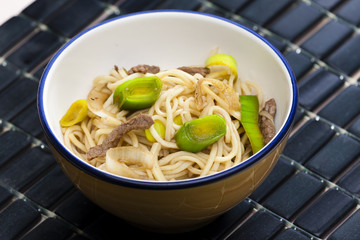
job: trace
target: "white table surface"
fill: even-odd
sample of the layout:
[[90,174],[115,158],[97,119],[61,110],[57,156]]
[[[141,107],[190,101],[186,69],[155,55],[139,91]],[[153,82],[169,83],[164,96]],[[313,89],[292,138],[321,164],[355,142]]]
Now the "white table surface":
[[17,15],[25,8],[33,2],[35,1],[33,0],[0,0],[0,25],[2,24],[10,18]]

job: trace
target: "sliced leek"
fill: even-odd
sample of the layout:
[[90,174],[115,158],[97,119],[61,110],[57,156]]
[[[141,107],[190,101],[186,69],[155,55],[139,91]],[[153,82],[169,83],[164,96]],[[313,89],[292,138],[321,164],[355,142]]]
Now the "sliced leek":
[[203,149],[219,140],[226,132],[226,123],[223,117],[216,115],[209,115],[201,118],[192,120],[184,123],[175,135],[177,145],[181,150],[195,153],[203,150]]
[[162,83],[160,79],[154,75],[149,77],[142,77],[129,80],[123,83],[116,88],[113,97],[113,103],[118,105],[119,109],[130,110],[138,110],[148,108],[152,106],[159,97],[162,87]]
[[88,110],[88,108],[86,100],[82,99],[75,101],[70,107],[66,113],[61,119],[60,121],[60,125],[63,127],[69,127],[74,125],[82,121],[86,118]]
[[252,148],[253,154],[254,154],[264,147],[263,138],[263,137],[258,124],[258,119],[259,115],[258,113],[259,109],[259,105],[257,96],[249,95],[241,95],[240,97],[241,109],[241,122],[249,139]]

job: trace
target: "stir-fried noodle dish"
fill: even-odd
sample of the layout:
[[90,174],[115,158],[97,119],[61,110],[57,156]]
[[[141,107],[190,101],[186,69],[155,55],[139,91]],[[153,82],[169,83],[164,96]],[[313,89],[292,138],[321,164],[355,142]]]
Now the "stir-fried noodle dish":
[[169,181],[186,179],[210,175],[229,168],[242,162],[258,151],[275,136],[274,118],[276,113],[276,104],[274,99],[265,99],[260,87],[254,83],[238,77],[236,60],[230,55],[214,53],[200,66],[185,66],[174,69],[162,70],[158,66],[146,65],[139,65],[126,69],[115,65],[108,75],[100,76],[93,79],[93,86],[86,99],[79,99],[72,104],[60,121],[65,145],[77,156],[88,163],[104,171],[120,176],[144,180]]

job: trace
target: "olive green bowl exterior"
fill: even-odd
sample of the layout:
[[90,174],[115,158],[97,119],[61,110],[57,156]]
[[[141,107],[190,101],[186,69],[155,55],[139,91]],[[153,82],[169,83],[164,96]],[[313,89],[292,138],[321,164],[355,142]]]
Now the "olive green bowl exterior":
[[64,172],[79,190],[92,201],[105,210],[139,227],[152,231],[173,233],[193,230],[202,226],[213,220],[218,216],[232,208],[252,193],[263,181],[268,175],[276,163],[286,143],[288,136],[285,136],[280,144],[275,148],[264,158],[240,172],[221,181],[213,182],[194,187],[180,189],[166,190],[161,190],[133,188],[107,182],[92,176],[76,167],[68,161],[52,147],[51,148]]

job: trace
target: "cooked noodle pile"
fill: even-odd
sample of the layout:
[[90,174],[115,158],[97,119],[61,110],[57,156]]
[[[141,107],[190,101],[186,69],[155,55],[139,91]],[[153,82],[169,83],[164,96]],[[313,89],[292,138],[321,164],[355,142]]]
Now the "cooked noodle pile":
[[[139,111],[151,116],[153,120],[160,120],[166,128],[164,140],[152,126],[150,127],[150,131],[156,141],[150,143],[145,136],[144,130],[134,130],[127,133],[122,136],[117,146],[132,146],[151,151],[152,157],[151,169],[143,164],[133,163],[122,163],[124,176],[141,179],[164,181],[177,180],[209,175],[229,168],[247,159],[251,154],[251,147],[248,139],[240,122],[240,105],[238,107],[239,95],[258,95],[260,110],[264,104],[262,90],[253,83],[240,80],[231,75],[229,79],[220,81],[213,78],[207,78],[199,74],[192,75],[179,69],[170,69],[155,74],[163,83],[162,90],[159,98],[152,107]],[[107,161],[105,156],[98,157],[88,160],[86,154],[90,148],[101,144],[109,133],[117,126],[125,122],[137,113],[121,110],[113,102],[113,94],[116,87],[130,79],[146,76],[153,76],[153,73],[135,73],[128,75],[126,70],[115,67],[109,75],[96,77],[93,81],[93,88],[89,95],[95,103],[89,107],[88,116],[80,123],[67,128],[62,128],[65,145],[80,158],[92,165],[102,170],[114,173]],[[225,136],[201,152],[195,153],[184,151],[180,151],[175,141],[174,136],[180,126],[174,122],[174,118],[181,118],[183,123],[211,114],[221,115],[226,121],[226,132]],[[236,96],[235,101],[232,96]]]

